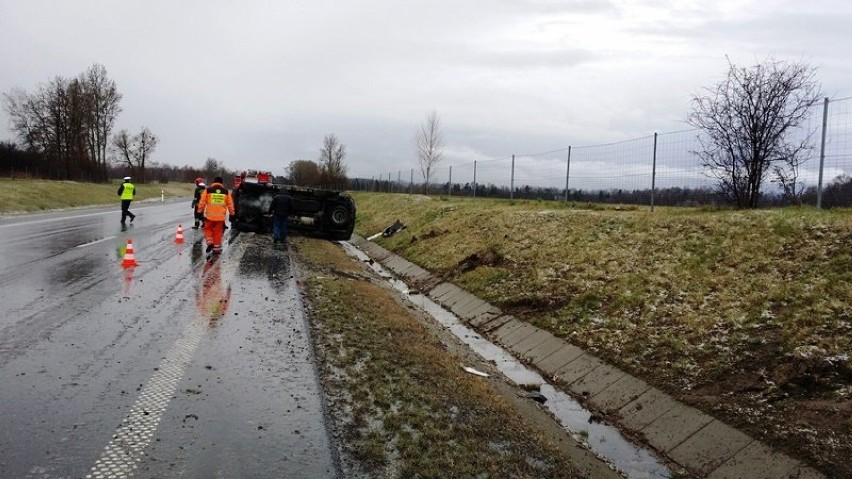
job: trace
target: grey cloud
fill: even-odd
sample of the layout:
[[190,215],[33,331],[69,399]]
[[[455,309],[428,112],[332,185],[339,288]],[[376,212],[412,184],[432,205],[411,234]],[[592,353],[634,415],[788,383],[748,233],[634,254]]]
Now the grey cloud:
[[583,49],[563,48],[548,50],[522,49],[510,50],[492,50],[470,51],[455,54],[451,58],[455,63],[468,66],[482,66],[494,68],[507,68],[512,69],[541,67],[539,68],[558,69],[576,66],[597,60],[601,57],[599,53]]
[[716,41],[732,44],[746,42],[757,48],[771,38],[771,47],[789,50],[817,48],[825,44],[838,48],[852,44],[852,36],[844,35],[852,21],[852,13],[840,9],[836,12],[778,11],[769,11],[757,16],[732,16],[710,15],[697,16],[687,23],[674,17],[660,22],[631,24],[625,31],[642,36],[651,36],[692,42],[705,41]]
[[609,0],[504,0],[504,3],[512,6],[525,13],[553,15],[558,14],[580,14],[615,13],[619,10],[614,2]]
[[[576,145],[604,143],[664,130],[685,116],[690,92],[723,72],[726,52],[738,63],[781,51],[812,55],[836,88],[850,93],[852,72],[845,57],[852,47],[845,2],[832,12],[828,2],[777,2],[776,14],[733,11],[727,18],[712,12],[713,2],[700,3],[701,10],[688,10],[679,1],[509,0],[437,0],[427,3],[370,0],[338,3],[332,0],[253,1],[241,4],[220,0],[175,2],[116,3],[104,0],[69,3],[0,0],[0,43],[16,46],[0,50],[0,94],[14,87],[30,89],[56,75],[75,76],[94,62],[103,63],[125,97],[118,127],[134,130],[146,125],[162,139],[154,160],[178,165],[201,164],[210,155],[232,168],[267,168],[277,172],[294,159],[315,159],[324,134],[335,133],[349,149],[348,165],[353,174],[384,174],[417,167],[410,139],[427,110],[436,109],[445,123],[449,160],[464,162]],[[590,42],[580,46],[570,38],[576,26],[589,26],[596,21]],[[595,36],[628,31],[638,41],[619,44]],[[640,16],[647,8],[672,13],[660,21]],[[11,137],[0,109],[0,141]],[[679,48],[662,54],[654,48],[675,42]],[[607,44],[605,52],[588,45]]]

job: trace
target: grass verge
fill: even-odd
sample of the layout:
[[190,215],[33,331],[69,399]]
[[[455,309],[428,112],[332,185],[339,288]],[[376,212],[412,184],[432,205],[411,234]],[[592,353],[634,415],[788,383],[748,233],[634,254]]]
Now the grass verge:
[[581,477],[566,455],[520,413],[484,379],[462,372],[459,358],[448,351],[447,346],[434,336],[390,290],[376,281],[334,243],[295,237],[293,247],[303,266],[302,276],[310,304],[309,313],[317,356],[346,476],[378,478],[499,477],[534,478],[542,477],[565,478]]
[[[101,205],[121,205],[117,192],[120,182],[105,184],[83,183],[71,181],[24,180],[14,180],[0,177],[0,214],[11,214],[30,213],[61,209]],[[195,188],[194,184],[172,183],[150,183],[148,184],[135,184],[138,190],[134,201],[180,197],[191,197]]]
[[408,227],[392,237],[375,239],[380,245],[524,320],[542,327],[687,402],[810,464],[834,478],[852,478],[852,380],[852,212],[845,210],[784,209],[743,211],[658,208],[654,213],[646,209],[536,201],[513,201],[397,194],[355,193],[358,209],[356,232],[368,238],[399,219]]

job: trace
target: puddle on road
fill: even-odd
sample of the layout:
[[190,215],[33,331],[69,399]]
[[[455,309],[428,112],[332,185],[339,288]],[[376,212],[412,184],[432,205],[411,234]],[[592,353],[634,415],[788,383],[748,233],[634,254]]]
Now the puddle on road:
[[671,471],[647,450],[641,448],[626,440],[616,428],[593,418],[591,413],[569,395],[553,387],[537,372],[528,368],[503,348],[490,342],[472,329],[464,325],[456,316],[422,294],[409,294],[408,286],[356,247],[347,242],[339,242],[350,255],[370,264],[373,270],[390,283],[394,288],[407,296],[412,303],[432,316],[483,358],[494,363],[503,374],[518,385],[540,385],[540,393],[548,399],[544,404],[570,433],[578,440],[586,443],[592,451],[632,479],[666,479],[672,477]]

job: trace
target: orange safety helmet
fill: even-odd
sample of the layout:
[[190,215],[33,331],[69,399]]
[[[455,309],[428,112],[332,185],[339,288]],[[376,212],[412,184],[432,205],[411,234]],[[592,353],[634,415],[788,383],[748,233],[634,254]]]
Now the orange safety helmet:
[[203,179],[199,177],[195,179],[195,184],[198,185],[202,183],[203,183]]

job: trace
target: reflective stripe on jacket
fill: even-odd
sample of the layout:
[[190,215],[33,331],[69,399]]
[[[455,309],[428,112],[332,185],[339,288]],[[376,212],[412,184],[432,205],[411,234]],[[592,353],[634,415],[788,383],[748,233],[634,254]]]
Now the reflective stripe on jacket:
[[120,195],[120,199],[125,200],[133,200],[135,193],[135,187],[132,183],[126,182],[120,186],[118,193]]
[[197,211],[204,213],[205,218],[212,221],[226,221],[226,213],[233,215],[235,211],[233,201],[229,192],[221,183],[214,183],[204,191],[198,204]]

